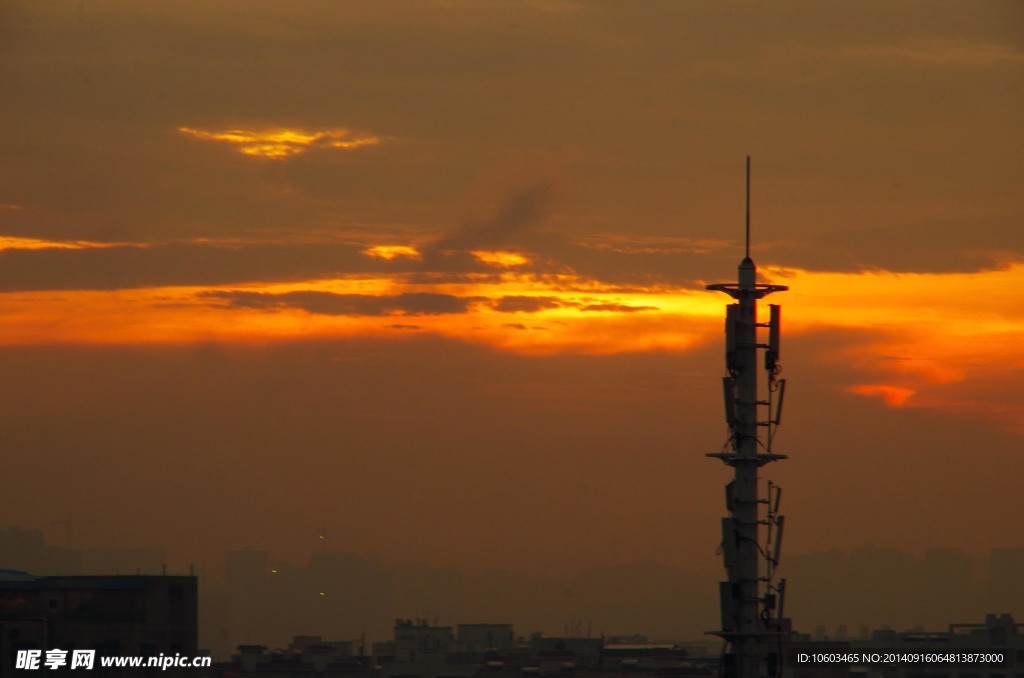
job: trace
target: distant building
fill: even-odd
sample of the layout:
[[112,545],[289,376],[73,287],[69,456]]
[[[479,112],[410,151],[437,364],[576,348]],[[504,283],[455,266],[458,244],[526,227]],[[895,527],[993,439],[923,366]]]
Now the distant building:
[[204,673],[198,674],[194,678],[375,678],[381,675],[381,671],[375,667],[371,657],[351,656],[351,641],[324,641],[318,636],[295,636],[286,651],[269,651],[264,645],[241,645],[229,661],[216,663]]
[[225,592],[226,600],[225,629],[228,648],[253,643],[265,636],[269,625],[270,607],[269,603],[271,568],[269,564],[269,554],[264,551],[247,549],[239,551],[227,552],[225,556]]
[[981,678],[1021,678],[1024,674],[1024,635],[1020,632],[1024,624],[1016,623],[1012,615],[1005,614],[987,614],[983,623],[951,623],[946,631],[935,632],[915,631],[899,632],[889,629],[875,630],[868,640],[853,640],[849,645],[852,652],[884,654],[888,651],[904,654],[923,654],[946,655],[953,654],[994,655],[1002,657],[1002,661],[996,664],[961,663],[957,662],[943,664],[925,663],[866,664],[853,667],[850,675],[866,678],[938,678]]
[[[289,653],[305,653],[318,648],[328,648],[333,656],[340,658],[350,658],[355,656],[354,647],[354,641],[348,640],[339,640],[325,641],[321,636],[299,635],[293,638],[287,649]],[[361,645],[359,654],[362,655],[363,648]]]
[[45,572],[52,575],[129,574],[155,574],[162,573],[166,559],[165,551],[157,549],[73,549],[66,546],[49,545],[42,531],[37,529],[27,529],[17,526],[0,527],[0,552],[3,556],[2,566],[11,569],[32,572]]
[[547,636],[537,633],[530,636],[530,647],[536,654],[546,656],[550,663],[559,653],[572,655],[576,664],[590,666],[599,666],[605,640],[599,637]]
[[2,566],[10,569],[61,574],[78,574],[82,572],[83,562],[81,552],[48,544],[42,531],[37,529],[26,529],[19,526],[7,526],[0,529],[0,551],[3,555]]
[[470,653],[482,653],[489,650],[506,651],[513,649],[516,644],[512,624],[457,624],[457,641],[459,652]]
[[[675,644],[608,644],[603,637],[549,636],[539,633],[532,634],[528,639],[517,638],[511,624],[458,624],[456,648],[446,653],[423,653],[411,659],[400,659],[384,667],[384,678],[532,678],[577,676],[618,677],[628,672],[631,678],[656,678],[713,677],[718,669],[707,662],[693,661],[686,650]],[[424,620],[414,624],[406,620],[397,620],[394,644],[418,642],[424,637],[444,637],[449,627],[428,626]],[[647,641],[641,635],[630,638]]]
[[394,627],[394,635],[392,643],[374,644],[374,654],[381,650],[380,654],[397,663],[412,663],[420,660],[425,656],[443,657],[456,649],[452,626],[432,626],[424,619],[411,620],[407,619],[396,619]]
[[528,641],[517,637],[511,624],[459,624],[454,635],[451,626],[441,626],[422,619],[396,619],[393,640],[373,644],[373,654],[353,656],[351,641],[324,641],[318,636],[295,636],[286,650],[269,650],[263,645],[241,645],[230,662],[214,664],[212,671],[197,678],[373,678],[714,678],[718,672],[715,660],[693,660],[686,650],[675,644],[656,644],[607,646],[601,638],[551,637],[535,634]]

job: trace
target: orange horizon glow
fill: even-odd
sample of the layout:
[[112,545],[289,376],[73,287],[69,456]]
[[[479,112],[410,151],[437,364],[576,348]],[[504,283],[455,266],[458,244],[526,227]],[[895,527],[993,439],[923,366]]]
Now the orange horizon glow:
[[[372,277],[207,287],[164,287],[113,291],[25,292],[0,294],[0,306],[6,331],[0,337],[0,343],[10,345],[68,343],[105,344],[146,344],[233,341],[244,343],[319,338],[396,337],[401,329],[479,343],[527,354],[569,352],[598,353],[689,347],[700,341],[701,332],[679,330],[677,316],[688,316],[712,324],[719,305],[709,295],[682,289],[675,298],[659,293],[623,293],[620,288],[581,281],[567,275],[543,281],[527,275],[503,274],[497,283],[488,276],[479,276],[480,282],[434,285],[408,283],[399,278]],[[201,295],[213,292],[273,295],[306,292],[373,297],[407,294],[437,294],[480,299],[468,306],[465,313],[422,314],[395,312],[384,315],[333,315],[313,313],[299,308],[246,308],[222,306]],[[495,305],[503,298],[556,299],[558,305],[528,313],[496,310]],[[647,318],[627,317],[647,313]],[[627,320],[632,330],[622,328]]]
[[822,358],[851,367],[875,381],[848,385],[845,390],[861,397],[878,398],[888,407],[933,409],[956,414],[980,414],[998,420],[1010,429],[1024,434],[1024,403],[1004,397],[1006,376],[1024,369],[1024,359],[1019,348],[1019,337],[1024,336],[1024,303],[1019,292],[1024,282],[1024,264],[1017,263],[1002,269],[967,273],[893,273],[889,272],[823,273],[767,267],[765,271],[772,282],[790,285],[792,291],[779,298],[785,310],[784,332],[846,331],[858,340],[822,351]]
[[[621,287],[568,274],[540,276],[507,269],[499,274],[465,274],[456,282],[424,283],[411,276],[368,275],[333,279],[217,286],[182,286],[109,291],[20,292],[0,294],[4,345],[72,343],[95,344],[142,344],[218,342],[259,343],[308,339],[389,338],[430,335],[527,355],[600,354],[652,351],[686,351],[720,341],[725,297],[700,290],[669,286]],[[784,311],[784,336],[836,331],[845,333],[842,343],[824,343],[816,359],[842,364],[862,374],[862,381],[836,386],[859,397],[878,398],[888,407],[953,407],[947,385],[980,384],[999,371],[1024,369],[1018,343],[1024,332],[1024,310],[1016,292],[1024,285],[1024,264],[999,270],[953,274],[827,273],[765,267],[767,281],[790,285],[791,291],[776,296]],[[362,302],[396,300],[376,311],[317,312],[292,301],[300,295],[337,295]],[[403,309],[400,300],[418,295],[449,298],[461,305],[456,313]],[[364,251],[369,256],[413,257],[419,251],[407,246],[381,246]],[[1003,418],[1024,418],[1024,409],[1008,408]],[[969,410],[975,401],[959,401],[959,407]]]
[[[875,353],[909,346],[891,371],[917,375],[935,383],[957,381],[963,373],[956,368],[926,367],[915,360],[942,356],[955,365],[965,352],[1015,351],[1015,338],[1024,332],[1023,306],[1016,291],[1024,282],[1024,264],[1000,270],[965,274],[820,273],[794,269],[765,268],[767,281],[791,285],[790,291],[776,296],[784,311],[784,331],[789,334],[838,328],[870,332],[871,339],[862,343]],[[87,316],[90,303],[98,310],[108,307],[98,301],[105,298],[141,303],[152,299],[143,318],[157,319],[169,312],[166,302],[173,300],[204,318],[203,306],[192,301],[200,292],[243,290],[274,294],[302,291],[371,295],[430,293],[497,300],[503,297],[534,297],[555,299],[559,305],[531,312],[500,312],[486,305],[472,307],[468,312],[479,320],[495,316],[563,320],[602,313],[633,321],[640,317],[720,318],[726,298],[700,290],[660,285],[650,287],[611,285],[569,274],[539,276],[511,271],[498,275],[463,275],[458,282],[411,282],[402,276],[365,275],[333,279],[209,286],[172,286],[111,291],[11,292],[0,294],[0,303],[8,307],[16,301],[41,313],[48,308],[58,308],[61,315],[69,312],[68,305],[83,306],[80,316]],[[0,240],[0,247],[88,247],[109,245],[80,242],[64,243],[15,238]],[[373,246],[363,253],[379,258],[419,257],[419,250],[408,246]],[[109,325],[107,335],[117,337],[118,325]],[[1014,356],[1012,363],[1024,365],[1024,358]],[[238,308],[218,312],[238,315]],[[64,341],[76,341],[75,335],[65,335]],[[982,343],[974,342],[979,335],[987,337]]]
[[997,356],[1007,368],[1024,366],[1024,360],[1017,347],[1017,337],[1024,335],[1024,304],[1018,291],[1024,283],[1024,264],[1016,264],[1003,269],[970,273],[819,273],[787,269],[767,269],[770,281],[791,285],[791,291],[785,294],[786,328],[791,331],[813,331],[831,328],[853,330],[871,336],[854,348],[846,349],[845,355],[860,363],[860,367],[913,379],[921,383],[944,384],[963,380],[972,360]]

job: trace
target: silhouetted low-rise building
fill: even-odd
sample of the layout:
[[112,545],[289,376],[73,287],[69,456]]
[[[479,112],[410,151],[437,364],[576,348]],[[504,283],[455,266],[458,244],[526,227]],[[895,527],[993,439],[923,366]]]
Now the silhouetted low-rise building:
[[15,570],[0,570],[0,659],[1,675],[13,666],[18,650],[95,650],[97,658],[107,656],[197,655],[197,582],[194,576],[73,576],[39,577]]

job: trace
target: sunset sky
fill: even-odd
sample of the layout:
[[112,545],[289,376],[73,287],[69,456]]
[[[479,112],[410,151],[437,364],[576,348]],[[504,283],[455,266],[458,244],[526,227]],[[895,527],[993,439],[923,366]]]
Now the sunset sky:
[[0,523],[40,528],[63,544],[63,521],[73,517],[75,547],[166,547],[175,566],[219,563],[222,551],[252,545],[295,560],[321,544],[398,561],[564,573],[593,564],[653,560],[713,573],[727,468],[704,457],[727,442],[721,400],[723,295],[704,291],[706,283],[732,281],[743,253],[744,157],[752,156],[753,255],[764,281],[784,284],[782,365],[790,386],[776,448],[791,458],[763,471],[785,487],[786,549],[797,553],[870,544],[911,550],[947,545],[975,553],[1024,541],[1000,516],[1024,515],[1024,352],[1024,4],[1014,1],[793,2],[501,0],[165,0],[7,0],[0,8],[0,448],[5,463]]

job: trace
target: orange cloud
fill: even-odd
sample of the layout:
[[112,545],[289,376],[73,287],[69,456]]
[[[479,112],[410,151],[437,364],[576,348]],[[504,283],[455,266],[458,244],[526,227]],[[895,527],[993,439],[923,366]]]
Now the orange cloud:
[[924,65],[942,67],[947,66],[986,67],[1003,64],[1024,64],[1024,57],[1008,45],[985,43],[978,44],[958,43],[924,42],[919,41],[898,46],[863,48],[854,48],[843,50],[846,55],[857,58],[864,58],[886,62],[903,61]]
[[421,259],[422,255],[415,247],[398,245],[377,245],[363,250],[363,254],[371,257],[389,260],[398,258]]
[[184,127],[180,127],[178,131],[184,135],[203,140],[233,144],[245,155],[275,159],[282,159],[301,154],[312,148],[330,148],[348,150],[380,144],[381,138],[370,135],[358,135],[349,129],[339,128],[313,131],[299,129],[275,128],[260,130],[235,129],[231,130],[214,131]]
[[580,245],[593,249],[610,251],[626,254],[701,254],[733,247],[734,243],[728,240],[708,239],[695,239],[678,236],[628,236],[613,234],[599,234],[579,241]]
[[491,251],[475,250],[470,252],[476,259],[482,263],[496,267],[505,268],[523,266],[530,263],[530,259],[524,255],[515,252],[503,251]]
[[896,386],[880,384],[871,385],[866,384],[853,386],[848,389],[851,392],[860,395],[875,397],[880,397],[889,405],[895,407],[901,406],[911,397],[917,392],[913,389]]
[[146,245],[134,243],[105,243],[79,240],[73,241],[58,241],[10,236],[0,236],[0,251],[7,250],[30,250],[53,249],[80,249],[122,247],[130,246],[135,247],[142,247]]

